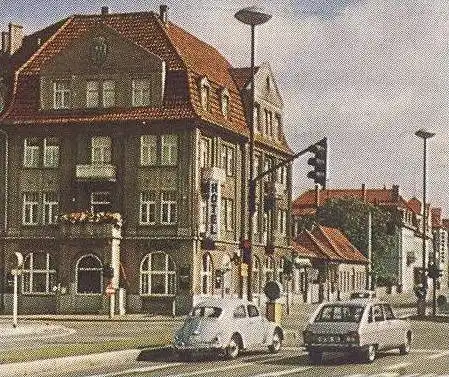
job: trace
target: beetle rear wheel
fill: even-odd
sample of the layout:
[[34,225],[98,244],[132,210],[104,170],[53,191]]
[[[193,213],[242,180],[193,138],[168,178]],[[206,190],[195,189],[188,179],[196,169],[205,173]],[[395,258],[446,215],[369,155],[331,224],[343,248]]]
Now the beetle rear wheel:
[[226,355],[228,359],[234,359],[239,355],[240,349],[240,342],[237,336],[235,335],[233,335],[226,349]]
[[276,354],[274,353],[278,353],[281,347],[281,341],[282,343],[281,337],[278,330],[276,330],[273,335],[272,342],[268,347],[269,351],[270,352]]

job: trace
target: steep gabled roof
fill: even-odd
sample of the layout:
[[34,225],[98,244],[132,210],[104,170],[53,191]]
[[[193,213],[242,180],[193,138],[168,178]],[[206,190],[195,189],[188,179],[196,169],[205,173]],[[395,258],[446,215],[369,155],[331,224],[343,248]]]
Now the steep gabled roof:
[[[239,85],[233,75],[234,69],[230,64],[217,50],[171,22],[163,23],[154,12],[138,12],[100,15],[74,15],[33,34],[25,38],[22,48],[12,57],[16,73],[12,99],[0,119],[3,124],[27,125],[40,124],[103,122],[111,120],[140,120],[193,119],[206,121],[245,137],[249,134]],[[42,67],[79,38],[88,30],[100,23],[115,31],[127,40],[158,56],[165,62],[167,71],[164,103],[161,108],[144,108],[94,109],[78,109],[67,111],[39,111],[39,74]],[[205,111],[200,104],[199,82],[205,76],[211,86],[211,111]],[[221,112],[221,92],[225,87],[230,94],[230,114],[227,119]],[[285,140],[272,146],[285,152],[291,152]]]
[[368,263],[368,261],[359,250],[357,250],[343,234],[342,232],[337,229],[323,226],[316,226],[311,232],[306,230],[300,233],[292,243],[294,250],[301,256],[314,259],[319,259],[343,263]]

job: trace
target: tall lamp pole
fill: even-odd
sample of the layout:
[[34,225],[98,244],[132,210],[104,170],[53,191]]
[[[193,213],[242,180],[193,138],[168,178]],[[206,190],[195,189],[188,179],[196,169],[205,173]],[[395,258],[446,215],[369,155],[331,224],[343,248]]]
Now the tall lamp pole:
[[[424,129],[420,129],[414,133],[415,135],[423,139],[423,216],[422,239],[422,269],[421,274],[422,294],[418,298],[418,314],[425,317],[426,311],[426,301],[427,287],[426,264],[426,240],[427,212],[426,200],[427,172],[427,140],[436,134]],[[434,293],[435,296],[435,290]]]
[[255,185],[253,181],[254,175],[254,91],[255,93],[254,85],[255,65],[254,67],[255,53],[255,26],[265,23],[271,19],[271,15],[265,13],[263,9],[255,6],[251,6],[240,10],[235,13],[235,18],[243,23],[251,26],[251,71],[249,111],[249,124],[250,128],[249,141],[249,168],[248,191],[248,212],[249,216],[248,221],[248,237],[249,257],[247,260],[248,264],[247,281],[247,296],[248,300],[252,300],[252,286],[251,282],[252,278],[252,254],[254,214],[255,210],[253,206],[255,202]]

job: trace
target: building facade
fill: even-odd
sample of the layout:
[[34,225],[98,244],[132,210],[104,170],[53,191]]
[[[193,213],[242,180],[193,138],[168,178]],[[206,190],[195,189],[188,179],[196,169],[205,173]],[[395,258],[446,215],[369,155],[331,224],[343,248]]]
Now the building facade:
[[[317,208],[328,200],[336,198],[355,198],[370,204],[380,206],[396,214],[399,221],[392,230],[396,238],[397,250],[395,257],[387,267],[390,275],[394,277],[393,284],[398,292],[412,292],[414,286],[420,282],[420,276],[422,269],[422,242],[423,217],[422,204],[416,197],[406,201],[399,193],[399,186],[394,185],[389,189],[385,187],[380,189],[366,189],[363,184],[361,189],[342,189],[310,190],[300,195],[292,204],[292,231],[294,235],[298,233],[298,220],[305,216],[309,216],[315,213]],[[426,228],[426,266],[433,249],[431,217],[429,213]],[[363,250],[365,256],[367,256],[366,250]],[[428,285],[432,285],[430,279]]]
[[[247,237],[248,138],[249,69],[236,69],[216,50],[168,20],[167,7],[161,6],[159,15],[153,12],[111,14],[103,7],[101,14],[72,16],[26,37],[6,32],[1,57],[7,64],[1,73],[3,82],[7,82],[4,110],[0,113],[1,207],[1,303],[3,311],[11,311],[10,271],[14,268],[16,251],[25,257],[19,281],[19,309],[21,313],[88,313],[107,312],[110,304],[129,312],[184,313],[204,295],[238,296],[246,292],[246,267],[240,258],[239,243]],[[252,257],[253,295],[258,297],[266,280],[281,278],[283,256],[291,253],[290,236],[291,169],[287,164],[258,184]],[[292,153],[285,140],[282,121],[282,101],[269,65],[264,63],[257,70],[255,77],[255,170],[261,172],[289,158]],[[264,205],[268,192],[277,199],[270,206]]]

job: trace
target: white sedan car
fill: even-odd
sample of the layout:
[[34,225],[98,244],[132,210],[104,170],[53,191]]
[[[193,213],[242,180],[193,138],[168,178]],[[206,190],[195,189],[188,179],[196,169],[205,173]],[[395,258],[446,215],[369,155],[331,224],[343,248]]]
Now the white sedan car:
[[204,351],[217,351],[225,354],[228,359],[236,358],[242,349],[252,349],[266,346],[270,352],[277,353],[280,349],[284,334],[283,329],[277,323],[271,322],[261,315],[258,307],[252,303],[243,299],[225,298],[206,298],[192,309],[181,328],[175,333],[172,347],[181,358],[186,359],[190,358],[193,352]]

